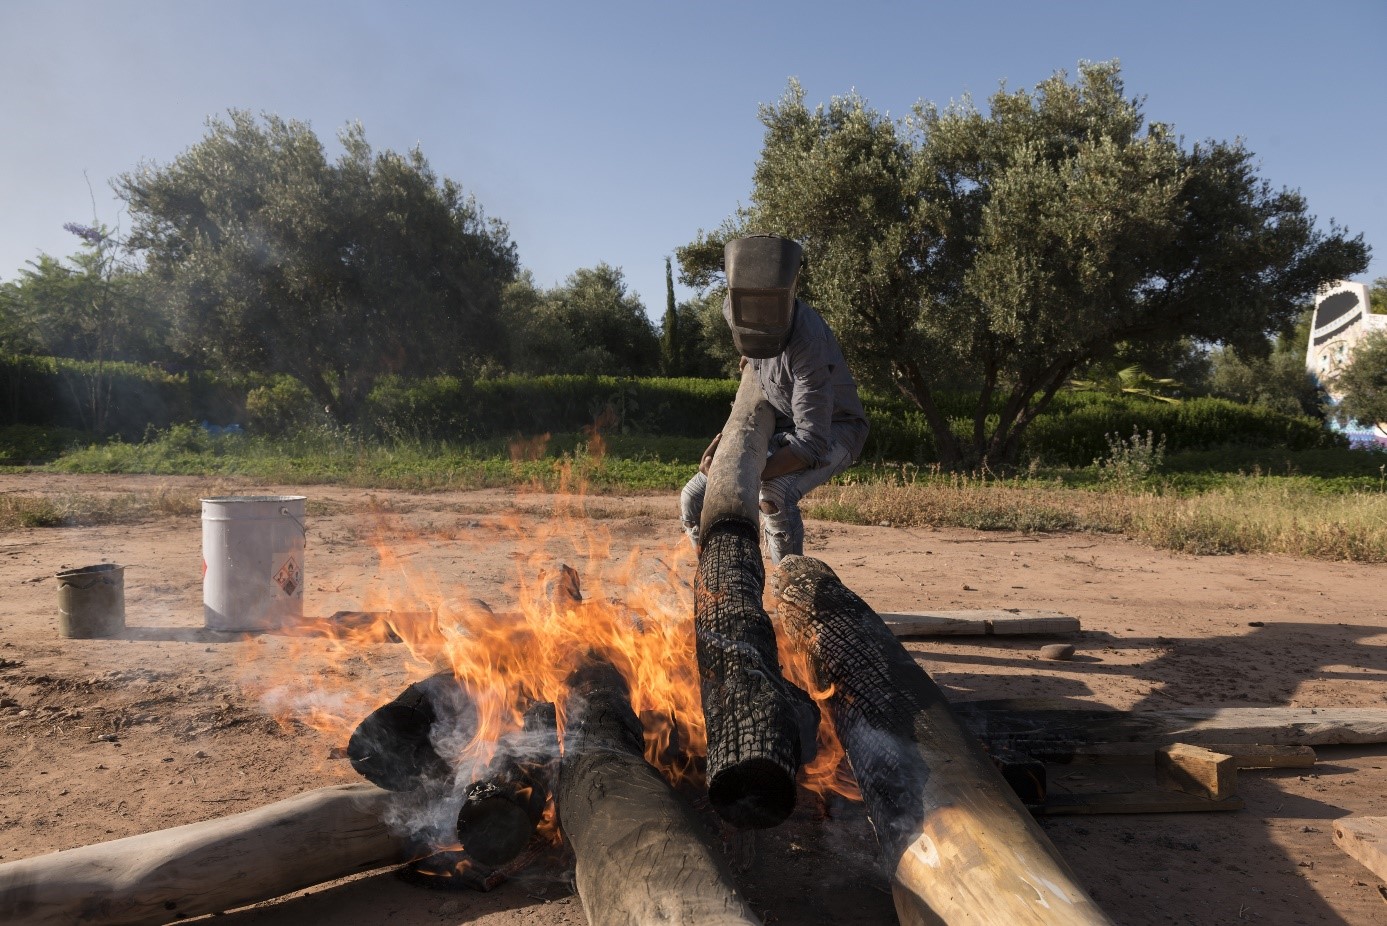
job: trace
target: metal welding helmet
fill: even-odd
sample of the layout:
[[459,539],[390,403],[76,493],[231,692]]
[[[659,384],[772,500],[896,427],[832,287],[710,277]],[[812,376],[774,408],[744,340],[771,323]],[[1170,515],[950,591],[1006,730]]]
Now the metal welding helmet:
[[795,293],[798,276],[803,263],[803,250],[796,241],[773,235],[753,235],[727,242],[724,252],[724,267],[728,288],[728,296],[724,303],[724,316],[731,329],[735,346],[742,355],[749,358],[766,359],[780,354],[788,342],[794,317]]

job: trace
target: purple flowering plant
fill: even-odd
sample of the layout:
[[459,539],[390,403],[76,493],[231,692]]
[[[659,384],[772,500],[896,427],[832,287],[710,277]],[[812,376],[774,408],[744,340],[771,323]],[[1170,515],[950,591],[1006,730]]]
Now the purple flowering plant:
[[104,242],[108,236],[104,231],[95,227],[74,222],[68,222],[63,225],[64,229],[84,240],[89,244],[96,246]]

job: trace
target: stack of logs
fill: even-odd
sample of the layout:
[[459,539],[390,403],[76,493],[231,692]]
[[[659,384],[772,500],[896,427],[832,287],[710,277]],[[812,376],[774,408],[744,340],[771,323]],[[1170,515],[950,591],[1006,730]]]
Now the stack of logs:
[[[974,738],[964,733],[939,690],[874,612],[820,561],[788,556],[772,580],[784,624],[808,652],[877,832],[900,920],[906,924],[1100,924],[1110,922],[1088,897]],[[245,814],[0,866],[0,923],[161,923],[239,906],[425,854],[434,848],[393,834],[381,821],[392,793],[451,795],[453,773],[430,739],[440,724],[465,737],[476,713],[457,681],[445,674],[417,683],[362,722],[347,749],[352,763],[373,785],[327,788]],[[532,705],[514,742],[502,743],[484,777],[465,790],[455,833],[469,865],[491,873],[521,857],[552,795],[585,912],[593,926],[632,926],[655,922],[718,926],[760,923],[735,885],[705,827],[643,755],[643,737],[624,678],[595,656],[570,677],[561,750],[551,704]],[[709,477],[695,594],[695,629],[708,743],[708,796],[714,810],[733,827],[768,827],[783,822],[793,810],[799,768],[813,753],[819,716],[813,700],[782,677],[772,624],[762,605],[765,577],[759,546],[758,488],[774,419],[751,371],[745,373]]]

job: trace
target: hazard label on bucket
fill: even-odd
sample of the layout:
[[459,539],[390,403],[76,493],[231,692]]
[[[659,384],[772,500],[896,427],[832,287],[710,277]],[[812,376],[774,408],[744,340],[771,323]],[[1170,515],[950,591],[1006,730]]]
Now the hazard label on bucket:
[[302,582],[299,568],[292,556],[280,568],[274,576],[274,580],[287,596],[293,596],[301,587]]

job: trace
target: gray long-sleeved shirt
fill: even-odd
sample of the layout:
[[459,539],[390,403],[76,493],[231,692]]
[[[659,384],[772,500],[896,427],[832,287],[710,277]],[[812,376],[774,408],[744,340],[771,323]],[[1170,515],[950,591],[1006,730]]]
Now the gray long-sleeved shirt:
[[796,454],[810,469],[821,465],[826,459],[830,443],[836,438],[848,448],[854,461],[860,456],[868,433],[868,422],[853,379],[836,338],[822,317],[803,301],[798,300],[789,340],[782,353],[772,358],[749,360],[758,377],[763,393],[776,412],[776,427]]

